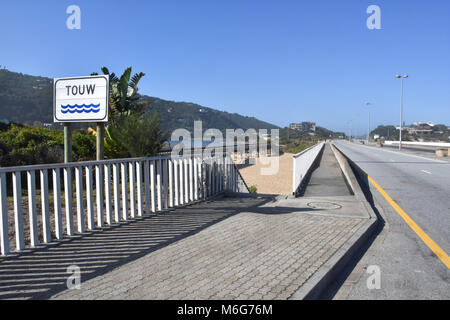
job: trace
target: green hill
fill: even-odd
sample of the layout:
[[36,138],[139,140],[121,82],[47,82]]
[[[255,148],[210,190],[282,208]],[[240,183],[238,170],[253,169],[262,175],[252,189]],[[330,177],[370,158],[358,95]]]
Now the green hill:
[[[27,75],[6,70],[0,70],[0,120],[5,119],[13,122],[30,125],[40,125],[53,122],[52,107],[53,95],[52,91],[53,87],[53,80],[48,78]],[[278,127],[272,124],[261,121],[253,117],[248,117],[233,113],[229,113],[198,105],[193,103],[169,101],[153,97],[142,95],[141,98],[146,101],[151,102],[147,112],[157,111],[161,122],[161,126],[164,131],[170,132],[178,128],[185,128],[189,130],[193,128],[194,120],[203,120],[203,129],[210,128],[216,128],[223,131],[228,128],[241,128],[245,130],[249,128],[260,129],[273,129]],[[86,126],[80,123],[79,127]]]

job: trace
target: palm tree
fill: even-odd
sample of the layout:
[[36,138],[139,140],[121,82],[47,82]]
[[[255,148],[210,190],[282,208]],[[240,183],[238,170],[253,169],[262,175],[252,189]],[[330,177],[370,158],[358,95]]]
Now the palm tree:
[[[109,107],[109,122],[114,123],[119,116],[125,114],[138,114],[142,113],[148,105],[148,103],[142,102],[139,101],[138,88],[137,86],[142,77],[146,74],[142,72],[134,74],[131,78],[132,67],[127,68],[119,79],[114,73],[110,73],[107,67],[102,67],[101,70],[105,75],[109,75],[110,94]],[[98,75],[98,73],[93,73],[90,75]]]

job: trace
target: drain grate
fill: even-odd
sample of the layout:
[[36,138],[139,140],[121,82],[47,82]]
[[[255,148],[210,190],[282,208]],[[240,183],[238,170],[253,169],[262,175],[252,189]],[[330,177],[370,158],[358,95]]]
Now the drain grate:
[[310,208],[316,209],[333,210],[342,208],[342,206],[338,204],[329,202],[311,202],[307,204]]

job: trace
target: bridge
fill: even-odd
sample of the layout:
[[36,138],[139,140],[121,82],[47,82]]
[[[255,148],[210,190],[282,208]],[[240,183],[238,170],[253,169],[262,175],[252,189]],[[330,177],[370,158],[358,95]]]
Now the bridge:
[[[420,293],[443,297],[448,296],[448,219],[449,162],[441,161],[340,141],[319,143],[293,157],[292,188],[291,195],[250,194],[247,185],[229,154],[206,158],[194,155],[174,158],[168,155],[148,158],[110,160],[41,166],[0,168],[0,299],[289,299],[387,297],[391,289],[407,297],[417,294],[410,286],[430,286],[434,289]],[[383,271],[383,290],[368,290],[364,270],[370,265],[377,265]],[[80,282],[74,289],[70,284],[77,269]],[[409,220],[397,212],[398,207],[408,213]],[[399,265],[405,273],[398,273]]]

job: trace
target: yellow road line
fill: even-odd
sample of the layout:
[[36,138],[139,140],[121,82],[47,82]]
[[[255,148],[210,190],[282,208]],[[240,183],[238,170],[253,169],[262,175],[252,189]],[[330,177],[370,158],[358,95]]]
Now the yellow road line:
[[411,228],[425,243],[450,270],[450,258],[445,251],[438,246],[414,221],[407,215],[404,211],[378,184],[369,176],[368,177],[369,180],[384,197]]

